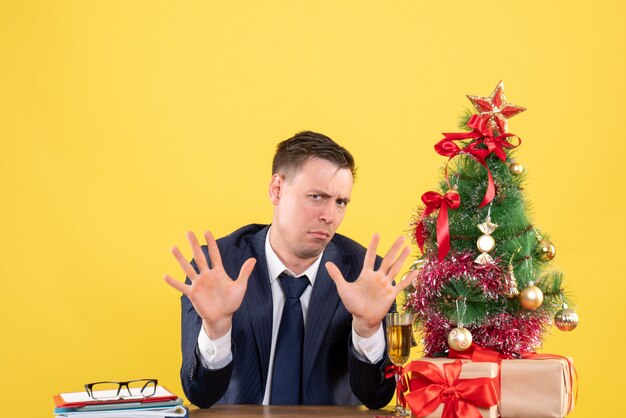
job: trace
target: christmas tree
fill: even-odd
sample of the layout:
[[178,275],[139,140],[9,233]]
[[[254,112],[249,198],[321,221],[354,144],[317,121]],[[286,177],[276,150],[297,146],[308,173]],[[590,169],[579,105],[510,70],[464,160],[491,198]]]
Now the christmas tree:
[[414,223],[414,237],[423,254],[411,267],[420,271],[413,285],[405,292],[405,308],[416,315],[416,324],[423,335],[424,352],[428,356],[442,355],[450,349],[464,351],[473,344],[496,351],[510,357],[519,357],[537,350],[553,321],[561,330],[572,330],[578,323],[577,314],[567,306],[571,303],[563,289],[562,273],[549,267],[556,251],[546,232],[532,223],[523,188],[525,177],[524,167],[514,160],[514,151],[521,143],[521,139],[507,130],[507,120],[526,109],[507,102],[501,81],[489,97],[468,96],[476,111],[467,113],[462,119],[461,125],[465,132],[447,134],[434,146],[437,153],[448,158],[440,186],[441,193],[432,191],[422,194],[423,207],[419,210]]

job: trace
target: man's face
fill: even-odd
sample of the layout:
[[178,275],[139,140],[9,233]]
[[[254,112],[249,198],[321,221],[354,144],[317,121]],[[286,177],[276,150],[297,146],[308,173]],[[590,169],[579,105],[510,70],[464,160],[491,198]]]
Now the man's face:
[[345,214],[346,206],[350,199],[353,182],[352,172],[348,169],[340,169],[332,162],[321,159],[310,159],[299,170],[287,178],[277,174],[273,175],[270,187],[270,198],[275,206],[270,241],[272,247],[285,264],[297,263],[317,257],[329,242],[342,221]]

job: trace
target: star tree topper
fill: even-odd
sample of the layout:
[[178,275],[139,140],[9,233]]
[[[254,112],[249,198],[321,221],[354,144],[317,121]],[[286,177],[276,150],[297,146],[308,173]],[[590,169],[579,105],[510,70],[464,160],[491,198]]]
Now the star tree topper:
[[504,91],[504,86],[503,81],[500,81],[492,93],[489,97],[475,96],[467,96],[479,113],[479,116],[485,121],[488,128],[492,130],[494,135],[503,134],[507,132],[507,119],[512,117],[526,110],[526,108],[506,102]]

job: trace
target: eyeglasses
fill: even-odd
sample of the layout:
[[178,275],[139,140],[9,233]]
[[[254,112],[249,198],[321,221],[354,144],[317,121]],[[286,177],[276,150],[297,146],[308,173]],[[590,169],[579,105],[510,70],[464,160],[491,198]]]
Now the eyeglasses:
[[120,399],[141,399],[153,396],[156,392],[158,381],[157,379],[139,379],[124,382],[104,381],[85,384],[85,389],[88,395],[93,399],[98,401]]

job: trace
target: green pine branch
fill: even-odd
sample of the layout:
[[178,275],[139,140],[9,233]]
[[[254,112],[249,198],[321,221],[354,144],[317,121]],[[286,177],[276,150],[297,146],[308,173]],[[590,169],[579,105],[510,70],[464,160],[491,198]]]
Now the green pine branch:
[[464,276],[449,280],[441,289],[442,296],[439,307],[442,314],[450,321],[454,323],[462,323],[466,325],[481,323],[490,312],[498,310],[497,303],[486,298],[482,290],[473,278]]

